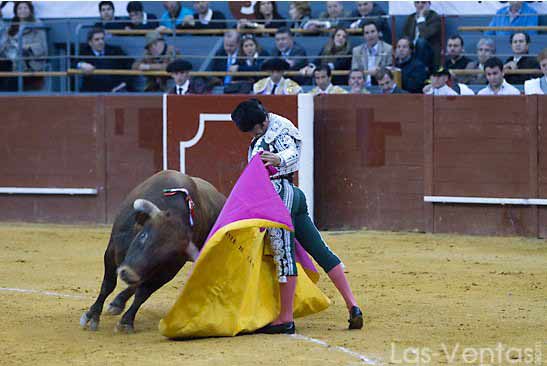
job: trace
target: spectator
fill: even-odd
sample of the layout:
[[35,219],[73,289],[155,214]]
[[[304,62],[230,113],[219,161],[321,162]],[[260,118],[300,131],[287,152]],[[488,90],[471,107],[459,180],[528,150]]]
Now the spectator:
[[308,63],[305,49],[294,41],[291,31],[287,28],[279,28],[275,34],[275,42],[276,46],[271,55],[282,58],[289,64],[290,70],[299,70]]
[[278,58],[274,58],[263,63],[262,68],[263,71],[270,71],[271,75],[268,77],[260,80],[253,85],[253,94],[278,95],[292,95],[301,93],[302,89],[298,83],[290,79],[283,77],[284,72],[290,68],[290,66],[285,60]]
[[98,5],[99,12],[100,14],[101,22],[95,23],[94,27],[101,28],[108,30],[120,30],[126,28],[126,22],[124,22],[122,18],[115,17],[115,9],[114,5],[112,1],[101,1]]
[[[486,60],[495,55],[496,51],[495,43],[493,39],[489,38],[481,38],[477,44],[477,61],[472,61],[467,65],[466,69],[470,70],[479,70],[484,71],[484,64]],[[468,84],[486,84],[487,81],[483,71],[482,73],[474,75],[469,75],[461,77],[462,81],[466,82]]]
[[350,24],[350,29],[362,29],[364,22],[368,19],[374,20],[376,22],[381,39],[387,43],[391,44],[392,36],[390,26],[389,26],[386,13],[381,8],[378,4],[372,1],[356,1],[357,8],[352,12],[351,17],[357,19]]
[[[226,71],[224,72],[234,71],[237,69],[237,65],[239,48],[240,36],[238,32],[234,30],[229,30],[224,33],[223,42],[223,48],[216,53],[210,67],[210,71]],[[226,85],[232,82],[232,76],[228,75],[224,77],[223,82],[217,80],[216,84],[220,83]]]
[[125,27],[125,29],[130,30],[148,30],[155,29],[159,26],[159,22],[156,15],[149,13],[145,12],[141,1],[129,1],[126,10],[129,15],[130,21]]
[[351,68],[364,70],[368,72],[366,83],[367,87],[371,85],[373,81],[371,76],[375,76],[376,72],[380,69],[384,67],[392,64],[392,47],[388,44],[380,40],[377,26],[375,22],[371,20],[366,20],[363,25],[364,44],[353,48],[352,55],[352,63]]
[[171,94],[183,95],[190,94],[195,94],[194,86],[192,80],[190,76],[190,72],[192,69],[192,64],[182,59],[178,59],[171,62],[167,65],[166,70],[170,75],[174,82],[174,86],[169,89],[168,93]]
[[449,70],[454,69],[466,69],[471,62],[470,59],[463,55],[464,51],[464,42],[463,38],[459,35],[454,35],[449,37],[447,43],[447,54],[448,58],[445,64],[445,68]]
[[397,43],[395,52],[396,66],[401,69],[402,77],[402,88],[411,93],[421,93],[428,75],[427,67],[419,60],[413,56],[414,46],[410,39],[406,37],[402,37]]
[[[530,36],[526,33],[518,32],[512,34],[510,38],[511,47],[514,54],[515,55],[508,58],[504,66],[504,71],[510,70],[527,69],[539,69],[539,65],[536,58],[531,56],[526,56],[529,50]],[[534,77],[534,74],[515,74],[511,75],[508,75],[506,79],[509,84],[524,84],[525,81]]]
[[221,12],[217,10],[212,10],[209,6],[209,1],[195,1],[193,6],[194,10],[193,19],[186,23],[177,26],[177,28],[188,29],[226,29],[226,19],[225,15]]
[[547,94],[547,48],[545,48],[538,54],[537,59],[541,69],[544,75],[543,77],[533,79],[525,81],[524,85],[525,95],[538,94]]
[[[26,26],[42,26],[43,24],[39,19],[35,18],[33,3],[29,1],[19,1],[14,3],[14,15],[8,28],[4,30],[0,37],[0,57],[8,59],[3,68],[15,71],[17,70],[17,61],[20,56],[25,58],[22,62],[22,71],[44,71],[46,63],[44,59],[48,54],[48,50],[46,34],[45,30],[41,29],[26,28]],[[21,37],[21,45],[22,49],[19,48],[19,37]]]
[[[257,72],[261,70],[261,67],[269,53],[261,48],[256,39],[252,34],[245,34],[241,36],[240,51],[240,55],[234,68],[233,71],[245,71],[250,72],[255,71]],[[253,83],[256,82],[256,78],[250,77],[242,79]]]
[[431,95],[440,96],[444,96],[459,95],[456,91],[447,85],[447,83],[450,77],[450,73],[449,70],[442,66],[440,66],[432,72],[430,78],[431,84],[424,87],[424,94]]
[[356,94],[370,94],[370,92],[366,89],[365,84],[365,78],[362,70],[355,69],[350,71],[348,78],[348,85],[350,89],[349,93]]
[[430,9],[431,1],[414,1],[416,12],[407,17],[403,30],[403,35],[414,41],[415,49],[415,56],[423,62],[430,70],[437,66],[441,64],[441,17],[434,11]]
[[481,89],[478,93],[478,95],[521,95],[520,91],[516,88],[508,83],[504,78],[504,66],[501,60],[496,57],[492,57],[485,62],[484,66],[484,70],[488,83],[487,87]]
[[408,92],[404,90],[399,88],[395,82],[392,72],[388,69],[380,69],[377,73],[376,78],[377,76],[378,84],[381,90],[381,94],[407,94]]
[[[489,25],[497,27],[504,26],[538,26],[538,15],[535,9],[534,9],[524,1],[509,1],[509,5],[498,10]],[[485,35],[510,35],[511,31],[503,30],[501,31],[486,31]],[[527,31],[528,34],[536,34],[536,31]]]
[[257,1],[254,5],[254,20],[240,19],[237,25],[238,30],[246,28],[259,29],[279,29],[287,26],[286,19],[280,15],[277,9],[277,3],[274,1]]
[[316,85],[310,92],[312,95],[329,94],[347,94],[346,90],[338,86],[332,85],[331,70],[327,65],[322,65],[315,69],[313,73],[314,80]]
[[[147,33],[145,39],[145,51],[142,59],[138,60],[133,64],[132,69],[143,71],[161,71],[166,70],[168,64],[175,60],[181,54],[171,45],[167,45],[162,35],[157,31],[154,30]],[[168,78],[160,76],[148,76],[144,91],[147,92],[157,92],[161,91],[166,92],[168,88],[167,84]]]
[[318,31],[322,29],[328,29],[337,27],[348,28],[351,22],[351,16],[349,12],[344,11],[343,4],[341,1],[326,1],[326,12],[321,13],[318,20],[311,20],[307,23],[306,28],[311,31]]
[[81,91],[90,92],[112,92],[119,91],[127,87],[126,77],[117,75],[94,75],[92,74],[95,69],[129,69],[132,61],[128,59],[111,58],[107,56],[121,57],[126,55],[120,47],[105,45],[105,31],[101,28],[93,28],[88,32],[87,39],[88,43],[80,51],[80,58],[77,64],[77,68],[84,71],[84,74]]
[[292,1],[289,6],[289,14],[292,21],[291,28],[300,29],[307,29],[307,24],[310,19],[311,15],[311,8],[308,1]]
[[194,19],[192,10],[188,8],[181,6],[182,2],[176,1],[164,1],[163,4],[166,10],[162,15],[160,19],[160,26],[156,29],[161,32],[175,29],[179,26],[191,23]]
[[[349,70],[351,67],[351,63],[352,47],[348,40],[348,34],[346,29],[338,27],[331,35],[327,42],[320,52],[317,59],[313,63],[309,64],[299,71],[307,76],[311,76],[316,68],[323,66],[327,66],[332,70]],[[345,76],[334,76],[333,79],[334,84],[339,85],[344,85],[346,80]]]

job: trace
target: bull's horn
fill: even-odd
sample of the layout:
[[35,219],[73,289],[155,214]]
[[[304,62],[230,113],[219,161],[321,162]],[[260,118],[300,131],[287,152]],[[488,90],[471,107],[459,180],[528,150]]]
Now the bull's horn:
[[157,216],[161,211],[155,204],[147,200],[143,199],[136,199],[134,202],[133,206],[136,211],[142,212],[148,214],[151,218]]

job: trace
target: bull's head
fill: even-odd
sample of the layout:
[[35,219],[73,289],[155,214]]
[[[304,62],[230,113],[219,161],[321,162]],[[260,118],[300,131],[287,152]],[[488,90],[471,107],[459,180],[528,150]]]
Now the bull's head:
[[167,210],[163,211],[150,201],[138,198],[134,203],[136,226],[136,234],[131,243],[124,260],[118,270],[119,277],[129,285],[136,285],[156,276],[167,266],[181,266],[187,260],[194,260],[197,256],[198,250],[192,241],[192,231],[190,226],[181,218]]

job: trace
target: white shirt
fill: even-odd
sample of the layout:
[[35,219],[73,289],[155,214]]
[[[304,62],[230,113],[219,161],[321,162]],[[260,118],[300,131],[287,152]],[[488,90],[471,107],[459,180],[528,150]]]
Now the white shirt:
[[207,25],[212,19],[213,13],[214,12],[210,9],[209,8],[205,16],[199,15],[199,20],[202,24]]
[[[367,70],[370,70],[376,67],[376,59],[378,56],[378,52],[379,45],[378,47],[379,42],[378,41],[375,45],[369,48],[368,45],[364,48],[365,52],[367,52],[368,57],[367,58]],[[367,73],[366,86],[370,86],[372,81],[371,79],[371,75]]]
[[505,79],[504,79],[502,84],[498,91],[496,93],[489,85],[482,89],[476,94],[478,95],[521,95],[520,91],[516,88],[510,84],[505,81]]
[[447,85],[445,85],[439,88],[431,88],[427,94],[429,95],[442,96],[452,96],[457,95],[459,94]]
[[188,79],[184,84],[180,85],[175,85],[175,91],[177,95],[184,95],[187,93],[189,86],[190,81]]
[[545,81],[547,81],[547,77],[545,76],[542,78],[536,78],[528,80],[525,81],[524,86],[524,90],[526,95],[532,95],[536,94],[541,95],[545,94],[541,87],[541,79],[545,79]]

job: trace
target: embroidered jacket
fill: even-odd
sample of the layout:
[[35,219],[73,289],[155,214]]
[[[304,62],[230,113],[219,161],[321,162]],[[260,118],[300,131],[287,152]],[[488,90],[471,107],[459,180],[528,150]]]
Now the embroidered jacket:
[[[277,95],[292,95],[301,93],[302,89],[300,85],[294,81],[290,79],[282,77],[278,84],[274,94]],[[271,94],[274,84],[270,77],[268,77],[260,80],[253,84],[253,94]]]
[[262,151],[269,151],[277,154],[281,160],[281,165],[275,168],[279,171],[271,177],[274,177],[286,175],[298,171],[302,146],[302,136],[299,130],[293,125],[291,121],[283,117],[269,112],[269,126],[266,133],[253,140],[248,152],[248,160],[250,161],[253,156]]
[[329,84],[329,85],[326,90],[322,91],[319,87],[315,87],[309,92],[313,95],[326,94],[347,94],[348,92],[344,89],[338,86],[332,85],[334,84]]

